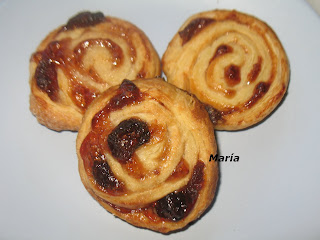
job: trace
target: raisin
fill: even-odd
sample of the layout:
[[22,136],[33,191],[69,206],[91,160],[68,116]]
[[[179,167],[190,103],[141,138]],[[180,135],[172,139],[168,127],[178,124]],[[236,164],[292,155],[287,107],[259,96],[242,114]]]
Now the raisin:
[[74,16],[75,17],[70,18],[66,25],[64,27],[65,30],[71,30],[77,28],[81,28],[86,27],[93,26],[106,20],[103,13],[99,12],[93,13],[86,11],[85,12],[81,12]]
[[42,91],[47,93],[51,100],[56,100],[57,98],[58,89],[57,76],[55,65],[50,59],[45,58],[41,60],[40,61],[35,72],[35,77],[37,85]]
[[167,195],[156,202],[155,209],[158,216],[174,221],[178,221],[184,218],[187,213],[188,207],[186,196],[185,192],[179,191],[181,192],[173,192]]
[[108,136],[107,142],[113,156],[119,160],[120,162],[125,163],[131,158],[134,152],[137,148],[143,144],[148,142],[150,139],[150,132],[146,123],[138,119],[133,118],[122,121]]
[[203,174],[204,164],[202,161],[198,161],[193,170],[193,173],[188,183],[184,188],[177,191],[172,192],[157,201],[154,206],[156,212],[158,216],[172,221],[178,221],[182,219],[188,215],[193,208],[197,200],[199,193],[203,186],[204,177]]
[[117,191],[122,190],[123,186],[123,183],[116,178],[110,168],[107,162],[105,161],[93,161],[92,173],[94,178],[99,185],[103,187],[107,190]]
[[59,88],[57,76],[57,69],[60,64],[64,64],[64,46],[58,41],[51,41],[48,45],[43,51],[36,53],[38,61],[39,61],[36,69],[34,77],[37,85],[40,90],[46,93],[52,101],[57,101],[58,99]]

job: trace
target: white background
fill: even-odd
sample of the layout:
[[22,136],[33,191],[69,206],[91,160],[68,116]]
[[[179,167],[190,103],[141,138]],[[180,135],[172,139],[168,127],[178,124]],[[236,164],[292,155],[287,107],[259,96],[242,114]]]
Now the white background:
[[[138,0],[101,0],[81,1],[0,0],[0,108],[1,112],[0,125],[0,195],[0,239],[118,239],[220,239],[288,239],[292,240],[311,239],[320,239],[320,157],[319,147],[320,103],[319,99],[320,83],[320,18],[306,2],[295,0],[280,1],[192,0],[160,0],[156,1]],[[153,43],[160,56],[164,53],[168,43],[182,23],[192,14],[216,8],[234,9],[254,15],[267,22],[275,31],[282,42],[290,60],[291,72],[290,83],[287,96],[279,108],[265,121],[251,129],[235,132],[216,132],[219,150],[221,155],[239,155],[240,161],[236,163],[232,162],[220,163],[221,178],[216,198],[212,208],[197,222],[184,231],[169,235],[165,235],[134,227],[114,217],[103,209],[86,191],[82,184],[78,173],[75,146],[76,133],[67,132],[59,133],[47,129],[39,124],[29,110],[29,102],[28,68],[30,55],[47,33],[65,22],[72,16],[82,10],[102,11],[106,15],[116,16],[131,21],[144,31]]]

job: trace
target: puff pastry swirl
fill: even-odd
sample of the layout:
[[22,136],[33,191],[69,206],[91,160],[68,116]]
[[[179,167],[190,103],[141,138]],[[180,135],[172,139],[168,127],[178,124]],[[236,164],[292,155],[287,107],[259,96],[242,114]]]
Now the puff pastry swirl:
[[194,94],[203,102],[207,104],[207,108],[217,129],[224,130],[237,130],[251,126],[259,122],[272,112],[282,99],[287,89],[289,78],[289,63],[284,49],[274,31],[265,23],[253,16],[235,11],[221,10],[213,10],[193,15],[184,23],[169,44],[167,49],[162,58],[163,70],[169,82]]
[[78,130],[84,113],[89,104],[102,92],[111,86],[119,84],[124,78],[132,80],[139,78],[146,78],[155,77],[161,74],[159,57],[146,35],[134,25],[124,20],[109,16],[105,16],[101,13],[81,12],[73,17],[64,25],[59,27],[53,31],[42,41],[30,60],[30,83],[31,87],[30,106],[31,111],[37,118],[39,122],[54,130]]
[[82,182],[90,194],[107,210],[122,219],[136,226],[150,229],[164,233],[180,229],[199,217],[210,204],[214,196],[218,178],[218,165],[214,162],[209,162],[210,154],[216,154],[216,146],[213,125],[202,103],[193,96],[158,78],[159,79],[143,79],[132,81],[124,80],[121,85],[112,87],[105,92],[90,105],[86,113],[77,138],[77,153],[79,161],[79,170]]

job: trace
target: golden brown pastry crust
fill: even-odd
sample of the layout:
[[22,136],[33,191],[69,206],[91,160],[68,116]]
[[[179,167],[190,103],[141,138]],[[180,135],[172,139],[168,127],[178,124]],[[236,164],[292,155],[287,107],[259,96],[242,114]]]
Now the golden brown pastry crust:
[[[203,104],[193,96],[158,78],[159,79],[142,79],[131,82],[126,80],[119,86],[111,87],[99,97],[89,106],[78,134],[76,148],[79,161],[79,170],[82,182],[88,191],[104,208],[118,217],[136,226],[146,228],[165,233],[181,229],[199,217],[211,203],[215,193],[218,177],[218,166],[216,162],[209,162],[210,154],[216,155],[216,146],[213,125]],[[179,211],[175,212],[167,207],[166,196]],[[130,152],[131,144],[138,147]],[[136,146],[136,142],[143,142]],[[184,209],[184,202],[188,207]]]
[[259,122],[272,112],[282,99],[287,89],[289,78],[289,66],[286,54],[277,36],[267,24],[252,16],[235,11],[221,10],[215,10],[196,14],[190,17],[181,27],[170,43],[162,59],[163,70],[169,82],[196,95],[199,99],[206,104],[212,119],[216,124],[215,128],[222,130],[237,130],[251,126]]
[[140,78],[158,77],[161,73],[159,57],[146,35],[134,25],[124,20],[109,16],[105,17],[102,13],[83,12],[71,18],[65,25],[59,27],[50,33],[40,44],[30,59],[30,85],[31,89],[30,100],[30,110],[37,118],[40,123],[54,130],[78,130],[84,113],[88,105],[102,92],[111,86],[119,84],[124,78],[132,80]]

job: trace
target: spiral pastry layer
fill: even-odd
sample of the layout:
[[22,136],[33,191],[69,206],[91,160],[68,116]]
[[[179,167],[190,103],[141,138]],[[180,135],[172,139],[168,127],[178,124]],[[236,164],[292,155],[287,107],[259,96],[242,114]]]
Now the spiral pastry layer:
[[86,113],[77,138],[77,153],[79,161],[79,170],[82,181],[89,193],[108,211],[133,225],[165,233],[185,227],[188,223],[198,218],[210,204],[214,196],[218,178],[218,167],[216,162],[209,162],[210,155],[216,153],[216,146],[213,125],[203,104],[193,96],[160,79],[142,79],[133,81],[125,80],[118,86],[111,87],[91,104]]
[[169,44],[167,49],[162,58],[163,70],[169,82],[196,95],[201,101],[207,104],[207,108],[216,129],[225,130],[237,130],[251,126],[259,122],[272,112],[282,99],[287,89],[289,78],[289,66],[286,54],[277,36],[267,24],[252,16],[235,11],[221,10],[215,10],[196,14],[189,18],[181,27]]
[[84,113],[90,103],[102,92],[111,86],[119,84],[125,78],[130,80],[155,77],[161,74],[159,57],[146,35],[134,25],[124,20],[108,16],[106,17],[101,13],[81,12],[73,17],[64,25],[51,32],[40,44],[35,53],[30,58],[30,83],[31,87],[30,106],[31,111],[37,118],[39,122],[54,130],[78,130]]

